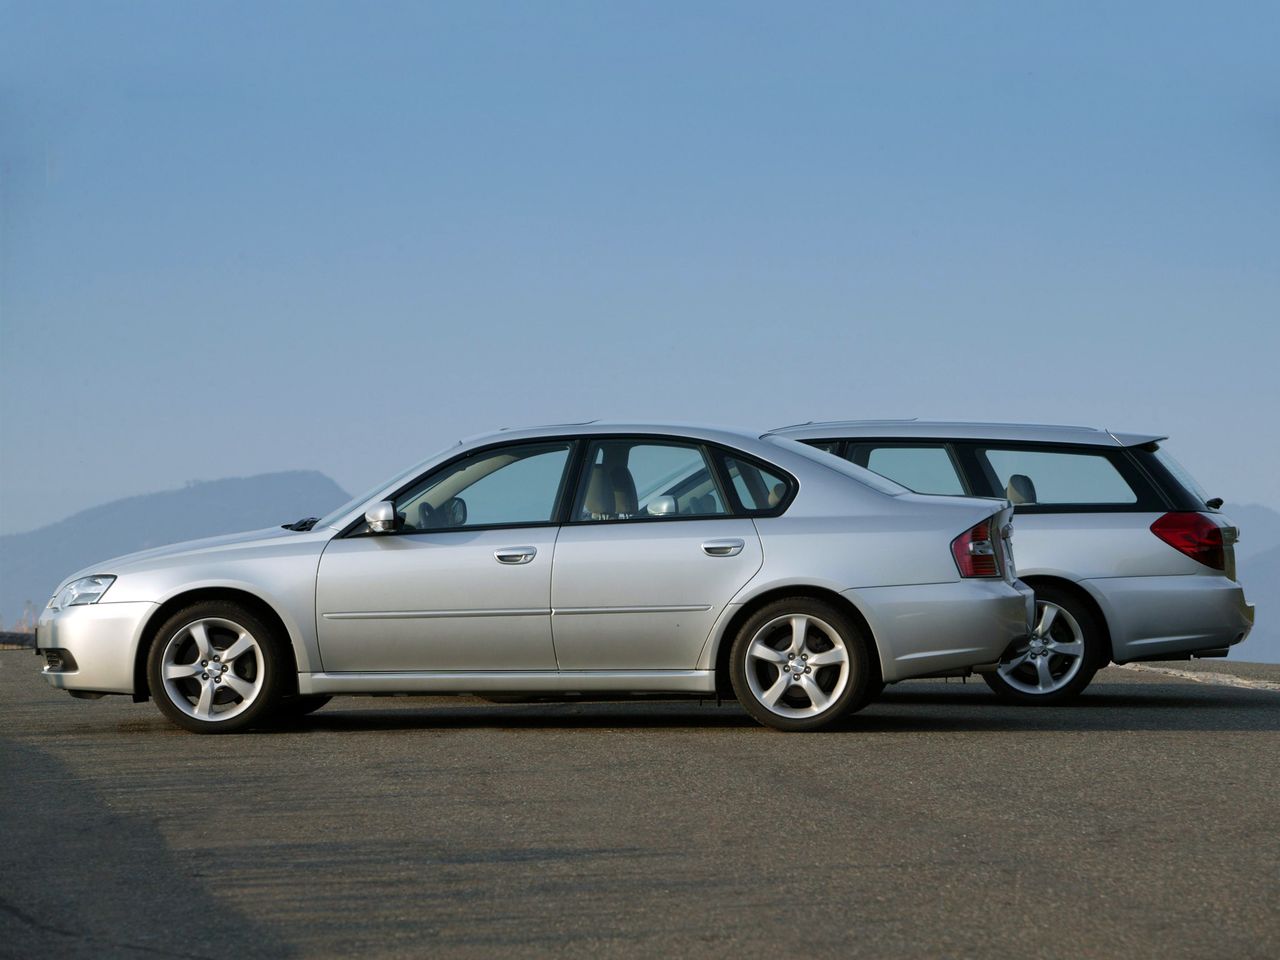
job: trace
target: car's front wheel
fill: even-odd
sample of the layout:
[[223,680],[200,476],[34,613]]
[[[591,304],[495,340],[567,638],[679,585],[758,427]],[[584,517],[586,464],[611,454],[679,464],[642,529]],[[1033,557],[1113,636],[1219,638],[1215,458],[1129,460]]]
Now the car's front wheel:
[[739,631],[730,655],[731,681],[740,704],[759,722],[783,731],[817,730],[845,713],[865,706],[871,686],[869,646],[861,628],[843,611],[822,601],[799,597],[773,601],[754,614]]
[[177,725],[197,733],[229,733],[243,730],[268,718],[281,699],[282,675],[278,638],[255,614],[238,604],[224,601],[207,601],[191,605],[169,618],[160,628],[148,656],[148,677],[150,690],[161,712]]
[[1075,698],[1086,688],[1105,659],[1101,627],[1089,609],[1068,591],[1050,586],[1036,587],[1036,617],[1032,635],[1011,645],[994,672],[984,673],[983,678],[991,689],[1003,699],[1024,704],[1059,704]]

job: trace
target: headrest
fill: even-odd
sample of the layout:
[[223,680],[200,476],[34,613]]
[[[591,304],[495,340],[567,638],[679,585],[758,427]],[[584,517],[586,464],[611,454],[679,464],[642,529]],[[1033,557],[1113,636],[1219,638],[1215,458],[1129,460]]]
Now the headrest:
[[606,469],[603,465],[595,465],[591,469],[583,505],[584,513],[596,517],[613,515],[615,499],[611,484],[609,484]]
[[786,485],[783,483],[777,483],[771,490],[768,496],[768,506],[773,507],[778,505],[786,494]]
[[1009,479],[1006,490],[1007,499],[1014,505],[1025,504],[1035,504],[1037,500],[1035,486],[1030,477],[1022,474],[1012,474]]

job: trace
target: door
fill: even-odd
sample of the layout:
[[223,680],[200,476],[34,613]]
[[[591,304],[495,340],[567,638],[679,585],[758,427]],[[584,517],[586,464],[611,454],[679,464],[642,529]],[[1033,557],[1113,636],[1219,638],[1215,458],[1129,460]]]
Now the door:
[[556,666],[550,626],[551,571],[557,536],[556,512],[567,471],[571,441],[516,444],[483,450],[440,467],[394,500],[399,529],[383,534],[360,531],[332,542],[321,557],[317,581],[317,627],[325,672],[385,672],[554,670]]
[[558,663],[562,670],[654,670],[693,669],[712,627],[729,600],[756,574],[764,560],[752,519],[734,516],[705,451],[697,445],[649,438],[609,439],[591,443],[568,522],[557,540],[552,593],[552,626]]

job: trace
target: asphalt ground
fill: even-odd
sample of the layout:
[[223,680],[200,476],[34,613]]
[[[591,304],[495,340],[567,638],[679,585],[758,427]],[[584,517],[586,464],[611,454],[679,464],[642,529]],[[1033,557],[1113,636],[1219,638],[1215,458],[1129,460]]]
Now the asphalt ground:
[[[890,688],[883,700],[825,733],[788,736],[756,726],[737,706],[688,703],[497,705],[459,699],[355,698],[336,701],[294,729],[223,737],[195,737],[167,724],[151,704],[76,701],[45,686],[31,652],[0,652],[0,957],[377,957],[610,956],[1275,958],[1280,949],[1280,694],[1116,668],[1105,670],[1077,706],[1045,709],[1002,706],[978,683],[917,682]],[[1280,680],[1280,666],[1249,673]]]

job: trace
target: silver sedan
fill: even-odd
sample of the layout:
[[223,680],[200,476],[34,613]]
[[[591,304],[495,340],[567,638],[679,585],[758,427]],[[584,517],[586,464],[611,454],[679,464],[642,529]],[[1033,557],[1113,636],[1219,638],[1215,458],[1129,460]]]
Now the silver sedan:
[[460,443],[321,518],[133,554],[83,569],[60,585],[39,620],[37,641],[49,683],[84,699],[115,693],[153,700],[174,723],[200,733],[229,732],[312,711],[336,694],[474,694],[484,696],[734,696],[760,722],[785,730],[815,729],[870,702],[887,682],[993,664],[1012,641],[1028,634],[1034,596],[1014,574],[1007,503],[989,499],[925,496],[794,440],[723,430],[655,425],[582,424],[496,433]]

